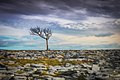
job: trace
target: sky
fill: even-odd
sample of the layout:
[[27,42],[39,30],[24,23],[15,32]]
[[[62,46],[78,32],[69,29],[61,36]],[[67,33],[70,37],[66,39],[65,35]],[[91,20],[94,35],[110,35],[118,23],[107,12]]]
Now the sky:
[[53,31],[52,35],[49,40],[49,49],[54,50],[71,50],[92,49],[120,49],[120,0],[0,0],[0,49],[17,50],[44,50],[45,48],[45,40],[38,36],[32,35],[30,34],[30,30],[31,26],[33,28],[38,26],[42,28],[49,28]]

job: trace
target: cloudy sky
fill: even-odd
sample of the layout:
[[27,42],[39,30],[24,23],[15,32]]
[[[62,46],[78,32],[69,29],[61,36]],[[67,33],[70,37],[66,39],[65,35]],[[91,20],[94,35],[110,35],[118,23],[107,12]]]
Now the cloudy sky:
[[49,41],[49,48],[54,50],[59,49],[119,49],[120,47],[120,0],[0,0],[0,49],[8,49],[12,50],[17,49],[17,50],[24,49],[30,49],[34,50],[38,49],[43,50],[45,49],[45,40],[37,36],[30,35],[28,30],[32,27],[40,26],[42,28],[49,28],[52,30],[53,34]]

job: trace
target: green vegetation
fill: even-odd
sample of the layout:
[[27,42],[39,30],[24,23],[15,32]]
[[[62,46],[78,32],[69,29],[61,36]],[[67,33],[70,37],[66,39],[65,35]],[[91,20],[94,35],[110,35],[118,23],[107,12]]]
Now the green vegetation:
[[63,64],[61,63],[56,59],[45,59],[44,62],[49,66],[50,65],[54,66]]
[[64,61],[62,62],[64,66],[66,63],[69,63],[73,65],[81,64],[86,63],[91,63],[91,61],[83,60],[81,61],[77,60],[79,61],[74,60],[72,61]]
[[4,56],[0,56],[0,60],[2,59],[6,59],[5,58]]
[[40,74],[44,75],[48,75],[46,71],[44,71]]
[[35,63],[33,64],[37,64],[41,63],[48,66],[50,65],[54,66],[58,65],[62,65],[62,63],[61,63],[56,59],[43,58],[34,60],[30,59],[17,59],[9,58],[8,61],[10,61],[10,60],[15,62],[15,64],[11,64],[8,62],[4,62],[3,64],[5,65],[14,67],[19,66],[24,66],[24,65],[29,63],[30,64]]
[[119,71],[115,71],[111,74],[116,75],[120,74],[117,72]]
[[55,66],[60,65],[66,65],[64,64],[69,63],[73,65],[85,63],[89,63],[91,62],[86,60],[80,61],[74,61],[76,60],[72,61],[64,61],[60,62],[56,59],[43,58],[35,59],[36,60],[28,59],[20,59],[8,58],[8,61],[14,61],[15,63],[16,64],[12,64],[8,62],[1,63],[8,66],[16,67],[17,66],[24,66],[26,64],[41,64],[39,63],[46,65],[46,67],[49,67],[49,65]]
[[19,71],[16,71],[16,73],[21,74],[25,72],[21,70],[17,70]]
[[84,74],[80,74],[82,75],[78,76],[77,80],[86,80],[86,79]]

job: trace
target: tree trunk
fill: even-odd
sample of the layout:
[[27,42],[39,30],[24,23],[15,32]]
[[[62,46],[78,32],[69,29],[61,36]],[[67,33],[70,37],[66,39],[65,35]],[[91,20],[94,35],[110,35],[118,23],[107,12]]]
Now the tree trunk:
[[46,39],[46,50],[48,50],[48,39]]

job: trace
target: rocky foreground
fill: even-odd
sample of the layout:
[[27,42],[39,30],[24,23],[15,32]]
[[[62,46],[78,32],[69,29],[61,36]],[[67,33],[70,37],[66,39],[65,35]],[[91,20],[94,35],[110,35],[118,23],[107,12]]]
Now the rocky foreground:
[[1,50],[0,53],[0,80],[120,80],[120,50],[118,49],[114,50],[51,50],[47,51],[29,50]]

